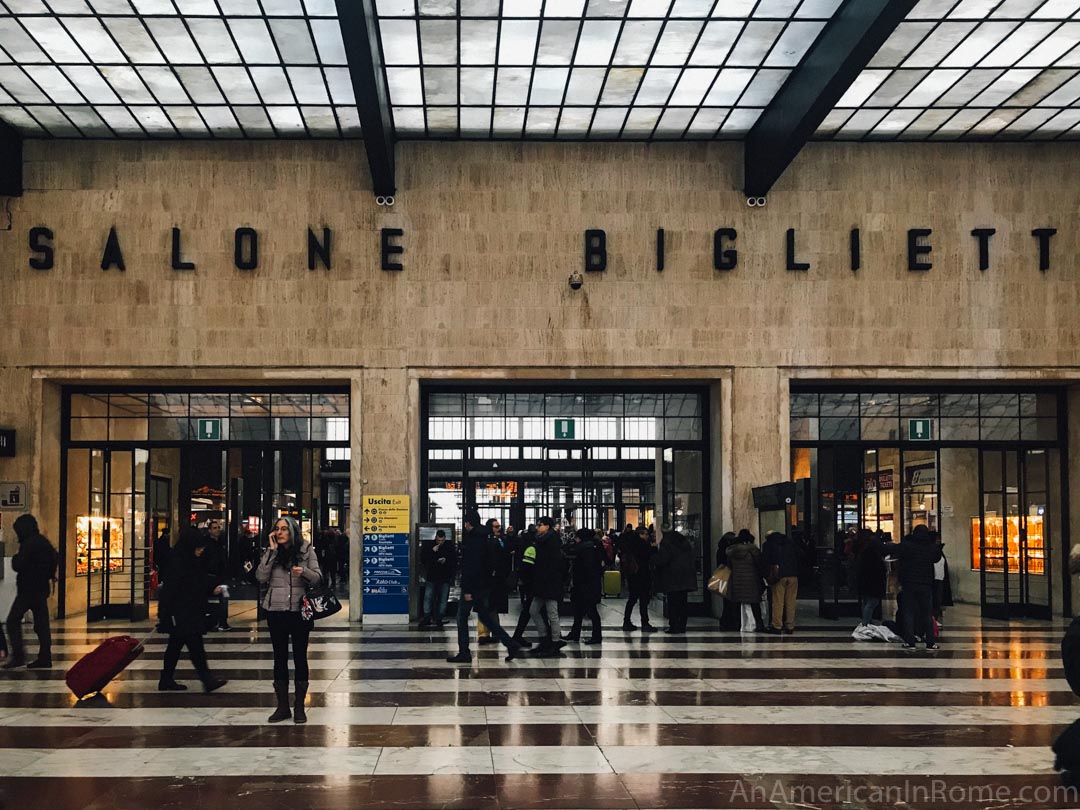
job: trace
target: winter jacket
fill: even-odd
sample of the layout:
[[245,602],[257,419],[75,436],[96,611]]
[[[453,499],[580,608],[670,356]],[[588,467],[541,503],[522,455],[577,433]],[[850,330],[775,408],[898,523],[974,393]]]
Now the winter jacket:
[[606,554],[601,544],[594,540],[583,540],[571,546],[572,556],[572,574],[571,597],[574,604],[585,607],[598,604],[601,600],[602,592],[602,579],[605,568]]
[[856,574],[858,591],[861,597],[880,598],[885,597],[887,572],[884,560],[885,550],[882,544],[876,541],[872,541],[867,543],[856,557]]
[[732,570],[730,585],[730,599],[735,603],[751,604],[759,601],[763,591],[761,553],[757,546],[751,542],[733,543],[727,550],[728,563]]
[[493,584],[493,574],[496,562],[489,536],[482,528],[466,529],[462,536],[461,551],[461,589],[463,594],[489,593]]
[[799,573],[799,555],[797,546],[793,540],[785,536],[778,537],[774,536],[767,538],[761,550],[763,564],[767,574],[774,565],[779,567],[778,578],[797,577]]
[[36,599],[49,596],[51,588],[51,581],[55,578],[58,559],[57,553],[49,540],[39,533],[18,538],[19,545],[18,550],[12,558],[12,567],[17,574],[16,581],[16,591],[18,595]]
[[657,574],[656,584],[657,590],[665,593],[694,590],[698,586],[693,548],[689,540],[679,532],[669,532],[662,538],[655,559],[655,566]]
[[[160,600],[161,614],[170,634],[181,636],[202,635],[206,630],[207,601],[219,581],[206,570],[207,566],[201,557],[197,557],[191,545],[180,541],[168,556],[165,571],[167,585],[162,588]],[[203,556],[209,551],[208,546]]]
[[942,553],[941,546],[933,541],[925,527],[919,525],[913,533],[898,544],[890,544],[886,549],[888,554],[898,559],[900,564],[899,576],[901,587],[932,587],[934,580],[934,563],[941,559]]
[[525,552],[522,559],[522,571],[523,581],[527,580],[530,592],[535,598],[561,600],[563,591],[563,558],[560,537],[555,531],[550,529],[545,533],[536,535],[533,543]]
[[434,541],[426,541],[421,551],[421,562],[423,566],[425,578],[428,582],[437,583],[443,583],[452,582],[456,571],[458,553],[454,543],[449,540],[445,540],[437,549]]
[[304,569],[301,575],[294,574],[291,569],[275,565],[276,550],[268,547],[264,552],[256,572],[256,578],[259,583],[269,585],[262,603],[264,610],[277,611],[299,612],[300,602],[308,587],[318,584],[322,580],[321,569],[312,544],[304,541],[299,550],[298,565]]

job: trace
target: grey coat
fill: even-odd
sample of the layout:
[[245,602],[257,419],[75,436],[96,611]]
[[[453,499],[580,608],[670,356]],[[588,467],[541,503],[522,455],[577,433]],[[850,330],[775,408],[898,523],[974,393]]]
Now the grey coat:
[[300,602],[308,587],[319,583],[322,578],[321,571],[316,553],[310,543],[305,542],[301,545],[298,563],[304,570],[301,575],[292,574],[292,570],[273,565],[276,553],[273,549],[268,548],[264,551],[256,572],[256,578],[259,583],[268,585],[267,592],[262,602],[263,609],[270,611],[280,611],[299,612]]

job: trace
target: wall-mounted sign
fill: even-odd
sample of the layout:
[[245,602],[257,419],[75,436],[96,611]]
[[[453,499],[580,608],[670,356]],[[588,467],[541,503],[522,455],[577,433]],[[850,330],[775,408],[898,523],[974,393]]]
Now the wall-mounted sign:
[[29,490],[26,482],[0,482],[0,509],[19,512],[29,509]]
[[197,420],[198,430],[198,440],[203,441],[221,441],[221,419],[217,418],[202,418]]
[[5,429],[0,431],[0,457],[14,457],[16,454],[16,431],[12,429],[10,430]]
[[869,472],[864,475],[864,492],[890,491],[894,488],[893,469],[887,469],[874,472]]
[[933,438],[933,423],[931,419],[908,419],[908,427],[909,441],[931,441]]
[[362,500],[363,564],[362,579],[363,613],[373,615],[408,614],[410,570],[409,549],[409,528],[410,497],[406,495],[364,496]]
[[571,440],[575,439],[575,419],[555,419],[554,424],[554,438],[562,440]]

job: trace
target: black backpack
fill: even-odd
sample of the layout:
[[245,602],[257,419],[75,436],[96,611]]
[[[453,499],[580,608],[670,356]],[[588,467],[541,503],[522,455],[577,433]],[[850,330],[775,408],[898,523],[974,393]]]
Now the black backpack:
[[[1080,776],[1080,719],[1068,727],[1051,745],[1055,755],[1054,769],[1065,772],[1066,783],[1073,784]],[[1074,693],[1080,696],[1080,617],[1073,619],[1061,643],[1062,657],[1066,679]]]

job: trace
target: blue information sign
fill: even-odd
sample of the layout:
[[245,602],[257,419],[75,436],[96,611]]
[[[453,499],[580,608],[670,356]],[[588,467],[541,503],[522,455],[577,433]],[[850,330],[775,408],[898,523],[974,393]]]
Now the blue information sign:
[[373,615],[408,614],[410,573],[409,564],[409,496],[364,496],[362,510],[363,549],[362,590],[364,613]]

